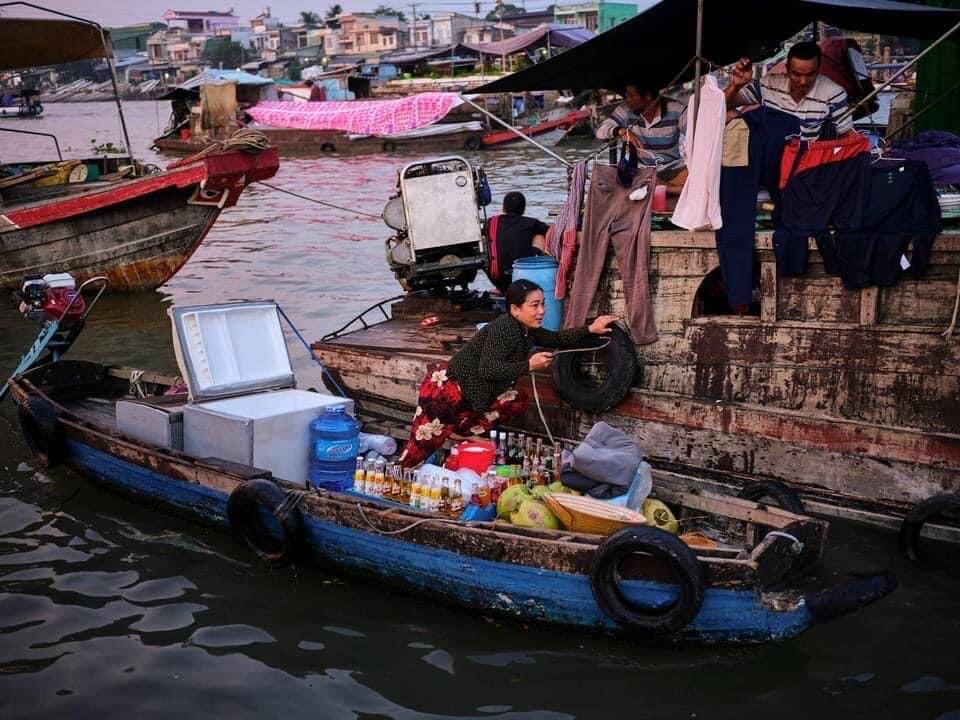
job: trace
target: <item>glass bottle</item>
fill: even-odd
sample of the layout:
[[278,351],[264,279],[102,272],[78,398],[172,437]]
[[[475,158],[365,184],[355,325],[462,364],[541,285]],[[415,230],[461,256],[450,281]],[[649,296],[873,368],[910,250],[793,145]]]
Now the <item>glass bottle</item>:
[[438,511],[444,513],[449,512],[450,506],[450,495],[451,493],[449,477],[443,476],[440,489],[440,495]]
[[419,509],[421,500],[420,495],[421,491],[420,476],[419,472],[414,472],[413,475],[410,492],[409,502],[410,508]]
[[360,493],[364,493],[365,480],[366,474],[362,457],[358,457],[356,461],[356,466],[354,476],[354,491]]
[[482,477],[477,486],[477,490],[478,504],[482,507],[487,507],[490,502],[490,489],[487,477]]
[[458,515],[463,512],[464,506],[461,478],[455,477],[453,487],[450,498],[450,512]]
[[412,471],[409,469],[404,469],[403,472],[401,484],[401,495],[400,500],[405,503],[409,503],[411,491],[412,479]]
[[496,465],[502,465],[506,464],[506,455],[507,451],[506,438],[506,434],[500,431],[496,454]]
[[385,477],[385,467],[383,462],[379,461],[375,462],[374,485],[372,495],[379,497],[383,496]]
[[553,482],[561,482],[561,453],[559,448],[554,450],[553,463]]
[[434,478],[431,484],[430,491],[430,512],[437,512],[440,510],[441,498],[441,486],[440,481],[436,478]]
[[375,488],[375,473],[376,463],[372,461],[368,461],[366,464],[366,479],[364,493],[373,496]]

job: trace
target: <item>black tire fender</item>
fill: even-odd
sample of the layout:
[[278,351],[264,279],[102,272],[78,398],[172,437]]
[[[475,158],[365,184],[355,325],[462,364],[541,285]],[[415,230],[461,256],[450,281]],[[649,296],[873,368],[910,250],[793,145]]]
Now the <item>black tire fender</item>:
[[596,414],[604,412],[619,404],[628,394],[636,376],[639,365],[634,344],[628,333],[619,326],[613,325],[607,346],[595,351],[604,358],[607,370],[607,375],[602,385],[596,386],[581,374],[576,356],[580,353],[560,353],[552,364],[552,375],[554,387],[562,399],[577,409]]
[[747,485],[737,494],[738,498],[759,502],[765,498],[770,498],[774,500],[777,507],[795,514],[806,514],[806,510],[799,496],[796,492],[779,481],[773,480],[760,480]]
[[27,444],[41,467],[50,468],[60,464],[66,455],[66,440],[63,428],[58,421],[56,411],[49,401],[40,396],[32,395],[26,398],[17,410],[20,423]]
[[919,546],[920,534],[925,523],[934,518],[949,513],[960,516],[960,494],[937,494],[918,503],[906,515],[901,526],[899,536],[899,545],[902,553],[909,561],[920,562],[926,558]]
[[[298,508],[283,509],[286,497],[284,491],[272,481],[264,479],[254,479],[243,482],[231,492],[227,505],[227,516],[231,532],[240,540],[264,563],[271,566],[278,566],[289,564],[302,539],[303,531],[303,518]],[[269,537],[258,516],[261,507],[267,509],[277,520],[283,532],[279,542]]]
[[884,571],[870,574],[856,574],[850,579],[836,586],[806,595],[804,601],[811,615],[819,621],[828,621],[849,614],[870,604],[892,593],[898,586],[897,578],[892,572]]
[[472,151],[476,151],[482,149],[482,143],[481,138],[475,135],[471,135],[465,140],[464,147],[467,150]]
[[324,142],[326,143],[322,143],[320,148],[322,152],[328,152],[332,153],[336,151],[334,144],[329,142]]
[[[591,589],[598,605],[608,618],[635,634],[646,636],[663,635],[681,630],[695,618],[703,604],[705,592],[704,571],[694,552],[678,538],[658,528],[639,525],[621,529],[605,539],[594,554],[590,570]],[[674,576],[679,590],[678,598],[666,608],[641,608],[631,605],[623,594],[617,582],[618,568],[622,560],[633,553],[646,553],[664,562]]]
[[384,152],[392,152],[396,151],[397,147],[396,142],[391,140],[387,140],[383,142],[382,148]]

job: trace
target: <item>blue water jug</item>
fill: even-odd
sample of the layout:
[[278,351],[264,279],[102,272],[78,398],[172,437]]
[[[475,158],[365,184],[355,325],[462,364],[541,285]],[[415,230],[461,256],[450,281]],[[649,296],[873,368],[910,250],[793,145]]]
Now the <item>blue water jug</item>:
[[526,279],[535,283],[543,289],[545,298],[545,315],[541,326],[546,329],[556,331],[561,328],[563,315],[563,301],[555,297],[554,290],[558,265],[558,261],[552,256],[545,255],[522,258],[515,261],[512,268],[512,280]]
[[359,448],[359,435],[360,423],[347,413],[344,406],[336,405],[328,408],[310,423],[310,455],[309,482],[312,487],[336,491],[343,491],[352,487],[356,459]]

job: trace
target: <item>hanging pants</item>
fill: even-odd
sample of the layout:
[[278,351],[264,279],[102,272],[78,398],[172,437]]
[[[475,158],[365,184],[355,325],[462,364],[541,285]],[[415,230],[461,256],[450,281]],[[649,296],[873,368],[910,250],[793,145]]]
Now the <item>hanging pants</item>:
[[780,199],[778,190],[781,161],[787,136],[799,133],[799,120],[795,116],[762,107],[741,116],[749,129],[747,163],[721,167],[720,202],[723,220],[723,227],[716,231],[716,242],[728,303],[731,307],[751,303],[754,283],[753,266],[758,190],[762,186],[768,190],[774,203]]
[[[617,168],[598,164],[594,168],[584,216],[583,234],[564,322],[564,328],[578,327],[585,324],[603,269],[608,249],[611,243],[618,262],[624,290],[628,324],[635,343],[642,344],[654,342],[657,338],[649,287],[648,270],[651,237],[650,224],[655,168],[639,166],[629,187],[623,187],[617,183]],[[640,200],[629,200],[629,193],[646,186],[646,196]]]

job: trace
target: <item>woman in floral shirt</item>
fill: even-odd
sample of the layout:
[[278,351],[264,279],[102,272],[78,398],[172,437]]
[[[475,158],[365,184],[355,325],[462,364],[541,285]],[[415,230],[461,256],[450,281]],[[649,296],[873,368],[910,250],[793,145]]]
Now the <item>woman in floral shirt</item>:
[[431,365],[421,385],[410,437],[400,458],[402,466],[411,467],[422,462],[454,432],[460,435],[486,435],[492,427],[518,416],[526,410],[527,399],[524,393],[514,388],[516,381],[529,372],[549,369],[554,354],[548,352],[531,353],[534,346],[553,348],[579,347],[587,344],[591,335],[604,335],[610,333],[609,325],[616,320],[616,316],[600,316],[587,327],[555,332],[541,328],[545,310],[544,294],[539,286],[529,280],[518,280],[509,286],[505,295],[509,312],[487,324],[448,362]]

